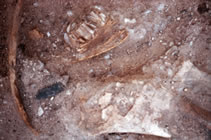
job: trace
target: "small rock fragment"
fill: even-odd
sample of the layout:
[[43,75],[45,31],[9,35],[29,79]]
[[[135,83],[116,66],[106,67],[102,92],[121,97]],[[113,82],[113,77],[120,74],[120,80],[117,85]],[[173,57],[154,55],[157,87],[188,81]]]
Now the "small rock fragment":
[[174,42],[170,42],[169,45],[170,47],[174,45]]
[[71,90],[67,90],[66,93],[66,95],[71,95],[72,94]]
[[54,100],[54,97],[51,97],[50,99],[51,101]]
[[70,16],[74,15],[73,14],[71,10],[69,10],[68,12],[67,10],[67,15]]
[[186,92],[189,90],[186,88],[184,88],[183,91]]
[[7,104],[8,102],[4,100],[3,103],[3,104]]
[[33,4],[34,7],[38,7],[40,5],[36,2],[34,3]]
[[152,12],[151,10],[147,10],[143,13],[146,15],[147,15]]
[[158,11],[162,11],[165,7],[165,5],[163,3],[159,5],[157,9]]
[[124,21],[125,23],[129,23],[133,24],[136,23],[136,19],[132,18],[134,19],[125,18]]
[[104,56],[104,59],[110,59],[110,55],[108,54]]
[[116,85],[116,87],[121,87],[123,85],[119,82],[117,82]]
[[64,85],[60,82],[58,83],[56,83],[54,84],[39,90],[36,96],[36,99],[46,99],[46,98],[54,96],[63,91],[64,91]]
[[43,115],[44,113],[44,111],[41,106],[40,108],[39,106],[38,111],[38,115],[39,117]]
[[50,37],[51,36],[50,32],[47,32],[47,36]]
[[39,20],[39,23],[43,23],[43,20]]

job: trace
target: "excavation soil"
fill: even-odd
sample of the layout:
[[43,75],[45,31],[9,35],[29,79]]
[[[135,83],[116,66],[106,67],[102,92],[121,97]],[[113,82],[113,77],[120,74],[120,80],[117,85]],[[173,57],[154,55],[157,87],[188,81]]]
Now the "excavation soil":
[[[131,1],[127,0],[120,0],[116,1],[108,0],[97,1],[93,0],[51,0],[25,0],[20,17],[20,26],[18,40],[16,73],[17,79],[17,84],[25,110],[30,118],[30,122],[35,129],[39,131],[39,135],[35,136],[22,120],[18,111],[10,90],[8,71],[8,37],[10,30],[12,20],[11,20],[16,4],[16,0],[0,0],[0,64],[0,140],[39,139],[99,139],[157,140],[168,139],[165,138],[137,133],[120,133],[107,131],[109,118],[115,119],[111,114],[106,121],[101,118],[103,110],[101,102],[100,106],[95,104],[95,98],[100,103],[100,97],[104,96],[108,92],[112,94],[112,99],[109,103],[109,106],[116,106],[119,111],[120,116],[125,117],[134,107],[136,102],[126,104],[124,108],[116,102],[117,97],[138,98],[139,92],[141,97],[142,88],[146,87],[147,91],[154,89],[155,94],[163,86],[171,97],[162,99],[169,99],[168,108],[162,110],[160,115],[156,120],[161,128],[165,128],[171,136],[171,139],[179,140],[181,139],[206,140],[211,139],[210,110],[211,112],[211,81],[210,77],[211,71],[211,2],[208,0],[164,0],[135,0]],[[105,12],[118,22],[118,28],[127,30],[128,34],[127,40],[113,49],[107,52],[90,59],[79,62],[73,62],[72,59],[75,55],[75,51],[70,45],[65,42],[64,35],[67,31],[67,26],[76,18],[80,19],[94,6],[102,8]],[[39,90],[48,86],[60,82],[65,86],[65,90],[54,97],[40,100],[36,99],[36,95]],[[153,115],[152,104],[155,104],[159,109],[161,102],[152,103],[149,98],[149,102],[141,110],[146,110]],[[129,95],[126,93],[134,93],[137,95]]]

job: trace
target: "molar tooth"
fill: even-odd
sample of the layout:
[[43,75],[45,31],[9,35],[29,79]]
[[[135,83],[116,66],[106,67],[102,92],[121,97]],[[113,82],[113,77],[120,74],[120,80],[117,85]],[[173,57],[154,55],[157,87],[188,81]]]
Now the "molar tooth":
[[86,40],[90,40],[92,36],[89,32],[83,25],[84,24],[80,25],[80,26],[76,31],[78,34]]
[[76,30],[76,32],[79,36],[83,36],[83,32],[80,27]]
[[[79,21],[73,22],[69,24],[68,25],[66,29],[66,33],[64,37],[65,38],[67,43],[78,53],[76,57],[78,59],[77,60],[81,61],[98,55],[110,50],[118,45],[126,38],[125,35],[120,35],[123,33],[117,33],[113,34],[106,40],[102,40],[103,44],[96,40],[101,38],[105,35],[108,35],[107,32],[104,32],[105,28],[109,28],[111,27],[109,25],[113,26],[113,21],[111,17],[110,19],[110,16],[103,12],[103,9],[96,8],[92,8],[92,11],[87,15],[83,15],[85,16],[80,19],[82,21]],[[95,48],[91,47],[94,45],[98,47]],[[102,37],[99,36],[103,35],[102,36]],[[107,30],[110,31],[112,30]]]
[[102,20],[101,19],[96,13],[92,11],[90,14],[91,15],[87,17],[92,21],[96,23],[98,23]]
[[87,26],[88,26],[93,29],[96,29],[96,25],[92,24],[93,23],[86,22]]
[[91,11],[90,15],[99,20],[100,20],[99,16],[95,13],[96,12]]
[[105,24],[105,22],[103,21],[101,21],[101,26],[104,26]]
[[93,35],[94,35],[94,31],[90,28],[84,23],[80,26],[83,26],[83,28]]
[[106,21],[106,15],[102,13],[99,14],[99,15],[104,22]]

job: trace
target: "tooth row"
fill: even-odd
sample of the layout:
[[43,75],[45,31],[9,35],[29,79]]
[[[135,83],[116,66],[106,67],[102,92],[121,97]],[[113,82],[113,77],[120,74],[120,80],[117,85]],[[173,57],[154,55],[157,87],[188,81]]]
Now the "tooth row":
[[106,23],[107,18],[105,14],[100,11],[103,10],[98,8],[100,7],[96,8],[95,9],[95,10],[90,12],[88,16],[86,18],[85,22],[82,23],[76,30],[70,31],[70,26],[72,26],[73,25],[68,25],[67,29],[67,33],[71,33],[69,35],[69,37],[74,46],[76,46],[76,47],[79,52],[84,51],[83,46],[80,46],[80,44],[84,44],[88,41],[94,38],[96,30],[100,27],[104,26]]
[[88,21],[89,19],[92,23],[93,22],[99,26],[104,26],[106,21],[106,15],[102,13],[96,14],[93,10],[88,17]]

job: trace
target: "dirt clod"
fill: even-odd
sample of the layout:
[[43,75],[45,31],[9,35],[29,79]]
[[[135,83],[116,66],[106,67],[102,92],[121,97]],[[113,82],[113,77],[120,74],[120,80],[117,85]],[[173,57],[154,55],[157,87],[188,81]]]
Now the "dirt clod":
[[35,40],[42,39],[44,35],[36,29],[32,29],[34,30],[29,31],[29,37],[33,40]]

